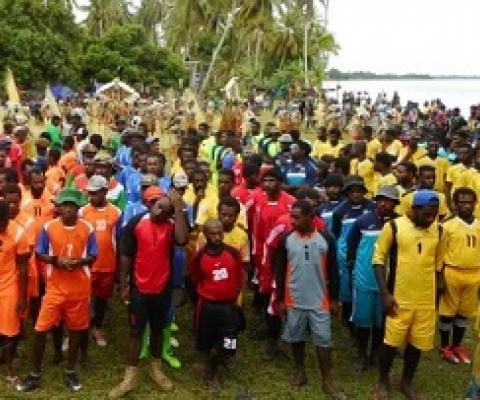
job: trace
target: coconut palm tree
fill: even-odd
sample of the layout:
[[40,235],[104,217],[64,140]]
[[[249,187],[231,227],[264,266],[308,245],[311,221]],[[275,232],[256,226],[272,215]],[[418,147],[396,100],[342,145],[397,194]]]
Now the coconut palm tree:
[[144,26],[147,33],[152,40],[154,44],[158,44],[158,34],[157,29],[162,20],[168,13],[167,4],[166,0],[142,0],[141,5],[135,14],[135,18],[140,24]]
[[90,0],[89,5],[80,5],[73,1],[73,3],[79,10],[87,13],[87,17],[85,23],[90,32],[90,33],[101,36],[113,25],[127,22],[130,18],[130,14],[129,10],[130,2],[126,0]]

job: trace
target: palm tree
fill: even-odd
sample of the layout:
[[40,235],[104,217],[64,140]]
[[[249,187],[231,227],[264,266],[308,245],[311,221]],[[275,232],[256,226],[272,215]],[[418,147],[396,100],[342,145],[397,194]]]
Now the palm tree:
[[73,3],[79,10],[88,13],[85,23],[91,33],[97,35],[101,36],[113,25],[127,22],[130,17],[129,9],[130,3],[126,0],[90,0],[90,4],[84,6]]
[[142,25],[144,26],[147,33],[152,39],[153,43],[158,44],[158,35],[157,28],[162,21],[162,19],[166,16],[168,11],[167,6],[167,2],[164,0],[142,0],[141,6],[137,11],[135,15],[136,20]]

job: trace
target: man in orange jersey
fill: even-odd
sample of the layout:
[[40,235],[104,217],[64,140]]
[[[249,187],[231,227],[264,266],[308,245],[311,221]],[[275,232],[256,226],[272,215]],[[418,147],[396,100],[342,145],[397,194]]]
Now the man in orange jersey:
[[47,180],[46,185],[48,190],[54,195],[58,194],[58,193],[62,188],[65,184],[66,175],[64,170],[59,166],[59,162],[61,154],[58,149],[50,149],[48,155],[48,168],[46,172],[46,176]]
[[88,193],[90,201],[87,205],[80,209],[79,215],[89,222],[94,228],[97,239],[98,251],[97,259],[92,266],[92,292],[93,314],[91,321],[93,336],[98,346],[104,347],[107,343],[104,336],[102,329],[103,322],[108,302],[112,295],[114,286],[116,266],[116,243],[121,226],[121,211],[116,207],[109,203],[106,198],[108,183],[104,176],[94,175],[89,180],[86,189]]
[[63,147],[64,153],[59,161],[59,165],[65,172],[68,175],[70,171],[74,168],[77,163],[75,150],[74,149],[75,145],[75,141],[72,135],[65,137]]
[[9,208],[6,202],[0,200],[0,311],[0,347],[4,348],[4,353],[7,364],[7,380],[13,383],[15,379],[13,371],[12,363],[17,341],[21,330],[21,315],[26,310],[27,304],[27,266],[30,248],[23,229],[16,222],[9,220]]
[[78,351],[81,340],[89,326],[90,278],[90,267],[94,262],[98,252],[96,238],[94,230],[90,223],[78,217],[78,211],[82,204],[82,193],[73,189],[64,189],[58,196],[55,201],[59,208],[59,217],[46,223],[42,229],[37,243],[36,254],[39,259],[47,263],[46,276],[46,290],[35,327],[35,332],[32,355],[32,372],[16,387],[18,391],[26,392],[39,388],[41,379],[41,364],[44,352],[46,333],[63,320],[70,332],[70,341],[67,367],[65,373],[65,383],[73,391],[78,391],[83,387],[78,379],[75,368]]

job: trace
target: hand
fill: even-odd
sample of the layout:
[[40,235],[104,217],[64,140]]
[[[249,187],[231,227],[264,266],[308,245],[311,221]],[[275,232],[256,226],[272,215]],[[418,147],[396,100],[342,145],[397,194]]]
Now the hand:
[[127,287],[125,287],[121,289],[121,298],[124,303],[128,305],[129,303],[129,299],[130,295],[129,288]]
[[183,199],[181,195],[177,190],[174,190],[170,192],[169,195],[170,200],[175,208],[181,208],[183,209],[185,205]]
[[384,295],[383,296],[383,303],[385,310],[386,314],[390,316],[395,316],[397,311],[398,305],[393,296],[389,293],[388,293]]
[[20,298],[17,304],[17,310],[18,314],[19,314],[23,315],[27,308],[27,303],[26,299],[22,298]]
[[339,302],[336,300],[331,300],[330,303],[330,310],[331,314],[335,317],[338,317],[340,312],[340,307],[341,309]]
[[[437,275],[437,293],[438,295],[442,295],[444,293],[445,289],[445,281],[444,274],[443,272],[439,272]],[[480,291],[480,288],[479,289]],[[480,292],[479,293],[480,295]]]

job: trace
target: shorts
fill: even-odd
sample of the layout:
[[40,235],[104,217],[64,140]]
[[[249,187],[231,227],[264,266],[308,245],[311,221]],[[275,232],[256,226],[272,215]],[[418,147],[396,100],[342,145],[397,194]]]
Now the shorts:
[[97,272],[93,271],[91,274],[92,296],[105,300],[112,298],[115,281],[115,272]]
[[63,320],[70,331],[82,331],[88,329],[90,320],[90,315],[89,311],[90,303],[90,298],[72,300],[57,294],[50,294],[48,292],[43,296],[38,317],[35,327],[35,331],[40,332],[46,332],[57,326]]
[[198,351],[205,352],[209,351],[214,347],[227,354],[235,354],[237,346],[237,336],[239,325],[239,310],[235,302],[213,302],[200,298],[198,302],[196,319],[197,325],[196,329],[197,337],[196,343]]
[[382,298],[379,292],[370,290],[358,289],[354,287],[353,292],[353,303],[351,320],[354,325],[361,328],[382,327],[383,325],[384,316]]
[[165,327],[167,322],[167,318],[170,311],[171,299],[170,291],[167,291],[160,294],[142,294],[136,289],[132,289],[130,296],[129,315],[129,323],[131,332],[139,337],[142,335],[148,323],[150,330],[153,334],[159,334]]
[[440,296],[439,315],[443,316],[452,317],[458,314],[463,317],[470,318],[476,316],[478,305],[478,290],[480,286],[480,272],[477,268],[473,269],[463,269],[447,267],[444,269],[445,287],[444,293]]
[[330,314],[319,310],[306,310],[295,308],[287,310],[287,317],[282,338],[285,342],[292,343],[304,342],[311,338],[312,342],[317,346],[322,347],[331,347],[331,319]]
[[0,294],[0,335],[8,337],[14,337],[20,334],[21,328],[21,315],[17,312],[17,308],[19,297],[18,288],[17,290],[16,286],[10,290],[6,290]]
[[435,332],[436,315],[435,310],[420,310],[398,309],[395,317],[388,316],[386,318],[384,343],[393,347],[399,347],[406,343],[410,344],[422,351],[427,351],[433,348]]

